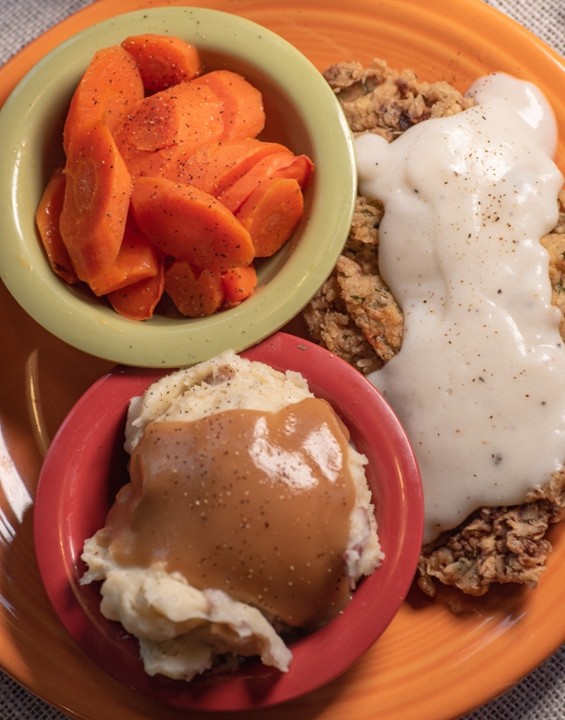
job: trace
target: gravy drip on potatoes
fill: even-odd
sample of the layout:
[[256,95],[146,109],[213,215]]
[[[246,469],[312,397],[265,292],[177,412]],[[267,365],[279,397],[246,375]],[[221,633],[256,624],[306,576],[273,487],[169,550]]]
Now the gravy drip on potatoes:
[[160,421],[149,424],[132,455],[130,467],[131,482],[122,488],[107,518],[105,533],[113,558],[122,565],[147,567],[163,562],[169,572],[179,571],[193,587],[222,589],[235,599],[252,604],[296,627],[316,627],[337,614],[351,598],[344,557],[349,531],[349,518],[355,502],[355,487],[347,463],[349,433],[326,401],[310,397],[274,413],[243,409],[228,410],[193,421]]
[[551,108],[536,86],[497,72],[478,80],[467,93],[478,103],[460,114],[415,125],[390,144],[376,135],[361,135],[357,140],[361,194],[382,200],[386,211],[379,229],[379,260],[381,273],[403,310],[405,329],[400,353],[368,377],[383,392],[403,422],[415,450],[423,478],[426,509],[425,542],[432,542],[442,531],[454,528],[478,507],[520,504],[529,490],[545,482],[565,462],[565,352],[559,332],[559,311],[552,306],[547,253],[538,240],[555,226],[558,215],[556,198],[564,179],[551,159],[556,147],[556,126]]

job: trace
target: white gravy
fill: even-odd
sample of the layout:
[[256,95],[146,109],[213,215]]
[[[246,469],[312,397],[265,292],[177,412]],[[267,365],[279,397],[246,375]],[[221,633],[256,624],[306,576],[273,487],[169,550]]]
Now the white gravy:
[[453,528],[478,507],[521,503],[529,490],[545,482],[565,462],[565,350],[559,332],[559,311],[552,306],[547,253],[538,240],[557,224],[557,195],[564,178],[551,160],[557,143],[556,123],[550,105],[535,86],[498,72],[478,80],[468,91],[478,105],[451,117],[416,124],[391,144],[371,133],[357,137],[360,192],[384,202],[385,214],[379,230],[380,271],[403,310],[405,321],[403,344],[398,355],[369,377],[398,414],[414,447],[422,475],[426,508],[425,543],[434,539],[441,531]]

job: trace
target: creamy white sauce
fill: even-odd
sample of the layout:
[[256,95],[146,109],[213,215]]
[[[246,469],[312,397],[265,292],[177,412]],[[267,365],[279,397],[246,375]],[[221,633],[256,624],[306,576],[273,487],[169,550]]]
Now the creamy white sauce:
[[414,126],[390,144],[372,133],[357,138],[360,192],[383,201],[386,211],[378,233],[380,270],[404,312],[405,324],[403,343],[398,355],[369,377],[391,404],[404,425],[421,467],[426,507],[425,543],[443,531],[454,527],[478,507],[521,503],[529,490],[543,483],[565,462],[565,352],[559,332],[560,312],[552,306],[547,253],[538,240],[556,225],[558,214],[556,198],[564,179],[551,159],[556,147],[556,123],[549,104],[536,86],[498,72],[478,80],[468,91],[478,105],[452,117],[430,120]]

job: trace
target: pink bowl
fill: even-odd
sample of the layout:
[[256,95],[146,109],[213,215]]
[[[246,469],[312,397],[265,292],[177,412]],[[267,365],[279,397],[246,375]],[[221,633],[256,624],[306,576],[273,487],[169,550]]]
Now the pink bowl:
[[234,674],[205,674],[188,683],[146,675],[139,657],[137,641],[126,633],[119,623],[106,620],[99,611],[100,597],[98,584],[81,586],[78,581],[86,569],[80,557],[84,540],[103,526],[107,512],[119,487],[127,481],[127,457],[123,447],[126,413],[130,398],[140,394],[166,371],[118,367],[97,381],[76,403],[53,440],[40,475],[35,507],[35,543],[40,572],[52,605],[68,632],[91,659],[127,686],[174,706],[196,710],[239,710],[269,706],[295,698],[328,683],[352,665],[381,635],[400,607],[412,583],[421,547],[423,523],[423,501],[419,472],[408,440],[394,413],[374,387],[350,365],[316,345],[289,334],[279,333],[242,353],[246,357],[266,363],[278,370],[294,370],[304,374],[313,393],[328,400],[349,428],[354,446],[368,457],[367,478],[373,494],[381,543],[386,556],[380,568],[362,582],[344,611],[328,625],[291,644],[293,659],[288,673],[281,673],[250,658]]

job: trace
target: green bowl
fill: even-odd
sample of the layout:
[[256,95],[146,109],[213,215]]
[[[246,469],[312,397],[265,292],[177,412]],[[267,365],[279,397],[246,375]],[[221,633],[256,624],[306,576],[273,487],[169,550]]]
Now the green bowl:
[[[0,132],[5,150],[0,172],[0,276],[10,293],[32,318],[59,339],[92,355],[125,365],[153,367],[174,367],[194,364],[230,348],[240,352],[281,328],[301,311],[330,273],[345,243],[352,217],[356,192],[356,172],[354,147],[350,131],[332,90],[312,63],[281,37],[261,26],[237,16],[214,10],[186,7],[153,8],[123,14],[82,31],[50,52],[17,86],[0,112]],[[260,137],[286,144],[296,153],[308,153],[316,167],[312,182],[305,189],[305,215],[289,242],[275,256],[259,263],[259,285],[253,296],[238,306],[201,319],[172,318],[158,315],[142,323],[119,316],[104,301],[65,283],[51,271],[35,225],[35,211],[51,171],[63,161],[62,128],[71,95],[96,50],[122,41],[126,36],[145,32],[166,33],[186,39],[200,50],[206,70],[226,68],[239,72],[262,91],[268,124]]]

